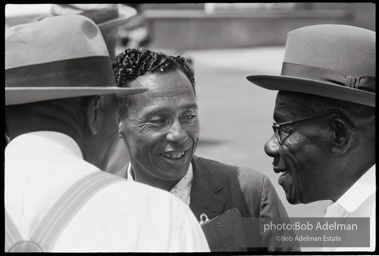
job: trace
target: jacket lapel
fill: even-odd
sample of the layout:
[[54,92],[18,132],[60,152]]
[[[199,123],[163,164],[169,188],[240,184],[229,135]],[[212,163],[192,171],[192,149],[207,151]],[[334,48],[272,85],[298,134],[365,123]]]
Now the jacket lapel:
[[192,183],[191,194],[190,207],[193,212],[199,221],[200,214],[204,213],[211,219],[221,214],[225,204],[225,200],[219,193],[223,188],[223,183],[219,178],[216,172],[218,170],[212,170],[200,159],[193,155],[192,163],[193,167],[193,179]]

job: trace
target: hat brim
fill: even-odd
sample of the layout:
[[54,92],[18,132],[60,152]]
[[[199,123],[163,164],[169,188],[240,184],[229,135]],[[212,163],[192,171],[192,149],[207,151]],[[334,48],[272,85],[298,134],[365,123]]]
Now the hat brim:
[[101,30],[105,30],[124,25],[125,24],[132,18],[137,15],[137,10],[134,8],[128,6],[122,5],[118,7],[119,15],[119,17],[115,19],[111,20],[98,24],[98,26],[100,29]]
[[279,76],[257,75],[253,75],[251,76],[247,76],[247,79],[254,84],[269,90],[275,90],[290,91],[311,94],[347,101],[365,105],[375,107],[375,93],[368,92],[325,82],[295,77],[287,76]]
[[117,97],[121,97],[125,96],[139,93],[144,92],[148,90],[147,88],[122,88],[96,87],[98,88],[90,87],[27,87],[29,88],[21,87],[12,87],[10,88],[5,88],[5,100],[6,106],[12,105],[23,104],[42,101],[58,99],[78,97],[99,95],[116,94]]

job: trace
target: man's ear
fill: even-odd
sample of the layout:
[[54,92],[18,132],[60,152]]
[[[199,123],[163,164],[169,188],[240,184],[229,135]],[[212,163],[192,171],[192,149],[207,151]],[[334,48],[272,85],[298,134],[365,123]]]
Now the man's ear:
[[350,147],[352,140],[352,136],[353,130],[352,128],[346,120],[340,116],[336,116],[332,117],[331,121],[332,127],[332,149],[333,153],[340,154],[344,153]]
[[88,103],[87,108],[87,121],[88,127],[90,131],[93,135],[96,135],[97,133],[97,123],[99,116],[99,111],[101,104],[101,97],[99,96],[95,96],[97,97],[93,97]]

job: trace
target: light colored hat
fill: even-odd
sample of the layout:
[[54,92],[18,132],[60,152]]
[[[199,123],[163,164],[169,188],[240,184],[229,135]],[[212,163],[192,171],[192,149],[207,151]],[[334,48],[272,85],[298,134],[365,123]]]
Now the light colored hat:
[[46,15],[41,16],[36,18],[39,20],[57,16],[66,15],[81,15],[89,18],[97,24],[101,31],[103,36],[112,60],[116,57],[116,47],[118,36],[118,31],[119,27],[126,24],[130,21],[132,17],[136,16],[137,12],[135,8],[130,7],[123,4],[51,4],[50,12]]
[[96,95],[114,94],[119,95],[125,95],[139,93],[147,90],[142,88],[120,88],[116,86],[115,80],[108,51],[103,38],[99,29],[93,21],[81,15],[65,15],[42,20],[38,22],[19,25],[6,29],[5,42],[5,105],[11,105],[56,99]]
[[376,33],[369,30],[357,27],[345,25],[328,25],[317,25],[300,28],[292,31],[288,34],[281,76],[257,75],[253,75],[246,77],[250,82],[267,89],[299,92],[318,95],[375,107],[376,69]]
[[50,14],[36,18],[39,20],[49,17],[59,16],[64,15],[82,15],[89,18],[95,22],[102,31],[126,24],[129,20],[137,14],[136,9],[122,4],[52,4]]

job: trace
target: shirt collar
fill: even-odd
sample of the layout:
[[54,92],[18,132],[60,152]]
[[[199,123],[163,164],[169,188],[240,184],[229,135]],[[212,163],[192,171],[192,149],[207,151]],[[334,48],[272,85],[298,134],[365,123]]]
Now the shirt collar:
[[[357,210],[370,196],[376,192],[376,180],[375,175],[376,165],[374,164],[371,168],[356,181],[338,200],[327,208],[327,216],[330,211],[337,211],[341,212],[339,215],[345,211],[349,212],[353,212]],[[341,209],[335,209],[337,208],[343,208]]]
[[[193,169],[191,161],[188,170],[186,174],[170,191],[170,193],[174,194],[176,196],[189,206],[190,200],[190,194],[192,185],[193,175]],[[135,182],[134,177],[130,161],[126,169],[126,175],[120,174],[124,177],[129,181]]]
[[170,191],[170,193],[174,194],[176,196],[181,200],[188,205],[190,204],[190,195],[193,177],[193,174],[192,165],[190,162],[189,168],[186,174]]
[[135,181],[134,178],[133,172],[132,171],[131,164],[130,161],[127,167],[126,175],[125,176],[128,181],[132,181],[133,182]]
[[5,149],[5,153],[8,155],[17,155],[22,154],[25,152],[29,152],[31,148],[36,149],[49,148],[49,151],[53,147],[61,150],[68,151],[80,158],[83,159],[82,153],[77,143],[69,136],[65,134],[59,132],[49,131],[38,131],[24,134],[18,136],[8,143]]

